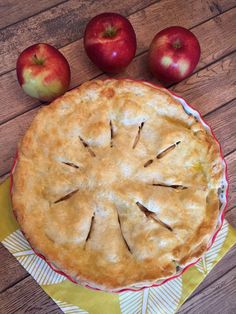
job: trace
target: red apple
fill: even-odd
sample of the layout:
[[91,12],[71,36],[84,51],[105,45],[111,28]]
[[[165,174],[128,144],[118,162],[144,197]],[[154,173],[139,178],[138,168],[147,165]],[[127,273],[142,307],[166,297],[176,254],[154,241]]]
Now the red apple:
[[67,91],[70,83],[70,68],[68,63],[64,56],[57,49],[50,45],[43,43],[39,43],[29,47],[22,52],[18,58],[16,67],[18,80],[20,85],[27,94],[43,101],[50,101],[63,94]]
[[87,54],[92,61],[103,71],[113,73],[117,73],[123,70],[132,60],[135,55],[136,49],[136,36],[133,28],[130,22],[124,17],[116,13],[104,13],[94,17],[88,24],[85,31],[84,40],[84,46]]
[[172,83],[177,82],[182,80],[191,74],[196,66],[199,60],[201,51],[200,50],[200,46],[198,41],[194,34],[190,31],[182,27],[177,26],[173,26],[165,29],[156,34],[151,44],[148,57],[149,65],[151,71],[154,76],[158,79],[165,82]]

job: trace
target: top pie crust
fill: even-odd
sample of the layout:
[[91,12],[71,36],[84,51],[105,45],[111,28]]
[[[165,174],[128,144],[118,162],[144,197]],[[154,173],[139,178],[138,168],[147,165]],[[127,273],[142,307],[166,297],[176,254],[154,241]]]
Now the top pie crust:
[[55,265],[79,282],[84,282],[101,289],[114,290],[142,283],[148,284],[175,274],[178,266],[183,266],[203,254],[216,227],[219,210],[218,190],[223,171],[219,148],[214,139],[194,117],[186,113],[178,101],[167,91],[142,82],[109,79],[105,81],[96,81],[88,82],[66,94],[40,110],[25,135],[19,147],[18,161],[13,178],[13,208],[20,226],[33,247]]

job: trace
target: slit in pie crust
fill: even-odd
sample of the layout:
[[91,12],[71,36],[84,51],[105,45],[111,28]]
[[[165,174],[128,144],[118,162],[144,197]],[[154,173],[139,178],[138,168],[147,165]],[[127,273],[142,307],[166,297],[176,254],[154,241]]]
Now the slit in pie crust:
[[42,254],[54,265],[79,282],[88,284],[93,287],[113,291],[132,286],[150,284],[173,275],[181,268],[203,254],[216,228],[219,214],[219,198],[217,193],[223,173],[222,162],[218,145],[214,139],[194,117],[186,113],[180,103],[166,90],[153,87],[143,82],[110,79],[105,81],[91,81],[67,93],[39,111],[19,146],[18,161],[14,172],[12,197],[14,212],[25,235],[35,249]]

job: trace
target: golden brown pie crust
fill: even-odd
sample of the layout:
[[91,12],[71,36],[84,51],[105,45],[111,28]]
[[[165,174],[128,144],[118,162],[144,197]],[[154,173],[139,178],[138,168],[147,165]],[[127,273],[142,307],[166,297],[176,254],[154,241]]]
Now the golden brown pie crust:
[[219,211],[218,190],[223,171],[219,148],[214,139],[194,117],[186,113],[180,103],[166,90],[153,87],[142,82],[109,79],[105,81],[96,81],[88,82],[64,95],[39,111],[19,146],[18,162],[13,177],[13,208],[20,226],[33,247],[52,263],[79,282],[88,283],[92,286],[103,289],[113,290],[137,284],[149,284],[172,275],[176,273],[176,266],[183,266],[203,254],[216,227]]

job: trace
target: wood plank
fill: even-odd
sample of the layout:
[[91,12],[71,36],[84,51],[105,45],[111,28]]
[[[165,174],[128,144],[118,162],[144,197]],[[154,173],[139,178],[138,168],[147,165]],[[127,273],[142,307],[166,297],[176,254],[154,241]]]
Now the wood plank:
[[226,212],[226,217],[229,222],[230,220],[230,224],[235,228],[236,228],[236,209],[235,202],[234,205],[235,207],[234,207],[230,210]]
[[207,68],[191,76],[172,88],[171,89],[178,94],[194,105],[194,107],[200,111],[204,115],[208,112],[213,110],[225,103],[230,101],[236,97],[235,71],[236,69],[236,53],[233,53]]
[[34,15],[47,9],[51,8],[60,3],[65,2],[65,0],[49,0],[51,1],[45,0],[35,1],[33,5],[31,0],[23,0],[19,1],[11,0],[5,0],[0,2],[0,29],[17,22],[26,18]]
[[236,125],[235,120],[231,118],[236,116],[236,98],[235,100],[213,112],[205,117],[206,122],[211,126],[212,126],[212,129],[218,140],[221,144],[222,150],[224,155],[227,155],[233,151],[236,150]]
[[[227,210],[228,212],[232,210],[235,206],[236,208],[236,174],[235,176],[236,170],[236,151],[235,151],[229,155],[225,158],[227,165],[228,170],[229,188],[229,196]],[[236,209],[235,211],[235,217],[234,215],[235,226],[236,228]],[[232,217],[232,213],[231,212],[230,217]]]
[[[199,38],[202,49],[201,59],[197,69],[199,70],[207,64],[213,62],[217,59],[222,57],[230,53],[236,49],[236,33],[229,30],[236,28],[236,19],[232,18],[236,15],[236,8],[235,8],[191,29]],[[16,78],[15,71],[12,71],[0,77],[0,87],[2,91],[2,102],[0,116],[0,124],[28,110],[38,106],[39,102],[25,94],[20,88]],[[72,74],[72,80],[71,87],[74,87],[91,78],[100,74],[101,73],[88,59],[84,52],[83,43],[82,39],[77,41],[66,46],[61,49],[62,53],[67,57],[71,66]],[[147,55],[145,54],[135,58],[125,72],[120,75],[124,77],[131,76],[155,81],[147,68],[146,61]],[[139,12],[129,16],[136,30],[138,24],[141,23],[142,17]],[[145,21],[148,25],[147,17],[152,16],[158,17],[158,11],[149,12],[148,8],[144,10],[146,18]],[[142,34],[137,33],[138,42],[142,40]],[[159,23],[159,28],[163,28],[164,24]],[[14,89],[14,93],[8,93]],[[196,22],[193,18],[192,23]],[[150,34],[151,29],[147,30]],[[217,38],[217,41],[212,39]],[[224,44],[219,44],[219,42]]]
[[201,48],[201,57],[198,65],[196,69],[202,68],[225,56],[232,52],[236,49],[235,44],[236,46],[236,7],[229,11],[217,16],[209,21],[198,26],[190,30],[196,35],[199,40]]
[[54,302],[49,297],[38,285],[31,276],[29,276],[18,283],[12,287],[0,294],[1,303],[0,301],[0,313],[14,314],[15,313],[32,313],[43,314],[47,313],[58,314],[62,312]]
[[236,282],[236,245],[231,250],[216,266],[204,280],[202,283],[190,298],[185,302],[177,313],[178,314],[197,314],[218,313],[231,314],[235,313],[236,305],[236,288],[235,290]]
[[138,53],[139,53],[148,49],[152,39],[157,32],[166,27],[176,25],[184,26],[186,28],[191,28],[210,19],[219,14],[234,7],[235,7],[235,1],[229,0],[230,1],[222,0],[217,1],[213,0],[207,1],[192,0],[186,1],[180,0],[176,1],[170,0],[165,0],[148,7],[144,10],[138,12],[130,17],[130,22],[134,25],[138,40]]
[[10,171],[12,165],[14,160],[14,156],[16,155],[17,148],[17,144],[20,140],[29,126],[33,118],[37,112],[40,107],[30,111],[3,125],[4,127],[0,128],[0,156],[1,164],[0,175]]
[[0,270],[0,279],[1,277],[0,284],[0,293],[4,290],[18,282],[23,279],[29,275],[26,271],[19,263],[8,251],[0,242],[0,261],[1,265]]
[[[59,48],[82,37],[84,31],[85,25],[93,15],[104,12],[104,7],[106,11],[113,11],[125,15],[129,15],[145,7],[154,2],[154,0],[144,0],[146,1],[130,0],[127,2],[112,0],[95,1],[91,0],[84,1],[70,0],[55,7],[32,17],[15,24],[4,29],[0,32],[1,36],[0,42],[1,48],[0,56],[1,60],[0,69],[1,74],[6,72],[15,68],[16,59],[21,51],[33,44],[39,42],[46,42]],[[232,7],[233,3],[229,4],[225,4],[226,9]]]

